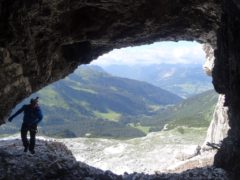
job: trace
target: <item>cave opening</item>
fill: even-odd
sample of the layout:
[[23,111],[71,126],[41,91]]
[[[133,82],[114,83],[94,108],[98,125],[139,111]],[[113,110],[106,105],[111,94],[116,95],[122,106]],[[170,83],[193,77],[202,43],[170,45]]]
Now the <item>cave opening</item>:
[[[200,166],[199,161],[204,161],[201,166],[209,165],[213,160],[213,154],[203,158],[197,159],[196,149],[200,146],[206,148],[205,139],[217,100],[217,95],[213,90],[211,78],[206,75],[203,70],[210,76],[213,65],[213,55],[209,45],[203,52],[203,45],[196,42],[179,41],[181,42],[164,42],[134,47],[130,47],[112,51],[100,57],[89,65],[81,65],[75,72],[64,79],[44,88],[22,102],[27,104],[31,97],[39,96],[41,105],[45,114],[45,118],[39,130],[41,135],[58,138],[75,138],[70,141],[62,140],[70,149],[78,160],[93,166],[119,174],[126,172],[142,172],[153,173],[157,171],[181,171]],[[14,126],[4,125],[0,127],[2,133],[14,133],[20,126],[22,116],[15,121]],[[77,139],[83,137],[88,140]],[[100,153],[99,157],[93,156]],[[18,109],[22,104],[17,106]],[[164,99],[159,101],[156,99]],[[87,151],[90,147],[91,151]]]

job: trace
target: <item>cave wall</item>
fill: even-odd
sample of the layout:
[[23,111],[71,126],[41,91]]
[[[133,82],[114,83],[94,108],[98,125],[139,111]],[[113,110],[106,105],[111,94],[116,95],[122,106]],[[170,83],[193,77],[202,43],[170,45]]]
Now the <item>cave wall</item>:
[[229,123],[230,129],[228,132],[228,137],[224,139],[223,143],[220,149],[215,157],[215,165],[222,167],[230,171],[234,172],[236,178],[240,176],[240,2],[236,0],[223,0],[223,11],[221,27],[218,32],[217,39],[217,46],[218,48],[215,52],[215,56],[217,59],[213,72],[213,82],[215,89],[220,93],[222,93],[226,95],[225,106],[229,106],[228,116],[229,114]]

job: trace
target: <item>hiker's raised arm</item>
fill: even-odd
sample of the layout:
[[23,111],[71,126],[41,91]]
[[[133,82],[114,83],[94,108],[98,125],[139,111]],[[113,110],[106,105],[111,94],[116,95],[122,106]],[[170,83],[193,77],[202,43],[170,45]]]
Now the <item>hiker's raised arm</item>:
[[24,106],[22,106],[18,111],[11,116],[9,117],[8,121],[11,122],[14,117],[15,117],[24,111]]

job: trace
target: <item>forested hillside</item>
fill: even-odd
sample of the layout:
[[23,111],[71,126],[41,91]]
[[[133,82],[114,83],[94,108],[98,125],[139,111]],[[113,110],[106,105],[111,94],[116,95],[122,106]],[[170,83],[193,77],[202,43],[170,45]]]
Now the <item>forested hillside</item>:
[[159,110],[158,114],[150,117],[145,117],[139,118],[137,122],[135,123],[140,123],[142,126],[151,127],[151,131],[158,131],[162,129],[165,125],[166,130],[168,130],[181,127],[181,128],[186,127],[207,128],[209,125],[213,117],[213,114],[216,103],[217,103],[218,95],[214,90],[210,90],[192,97],[185,100],[179,104],[172,106],[168,106],[164,109]]

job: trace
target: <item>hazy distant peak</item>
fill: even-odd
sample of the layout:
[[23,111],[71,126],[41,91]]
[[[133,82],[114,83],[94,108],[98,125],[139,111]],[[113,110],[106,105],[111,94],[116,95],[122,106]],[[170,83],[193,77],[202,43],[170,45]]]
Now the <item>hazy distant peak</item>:
[[166,72],[160,76],[160,73],[159,75],[160,77],[158,78],[167,79],[173,76],[175,72],[175,69],[173,68],[171,69],[167,72]]

